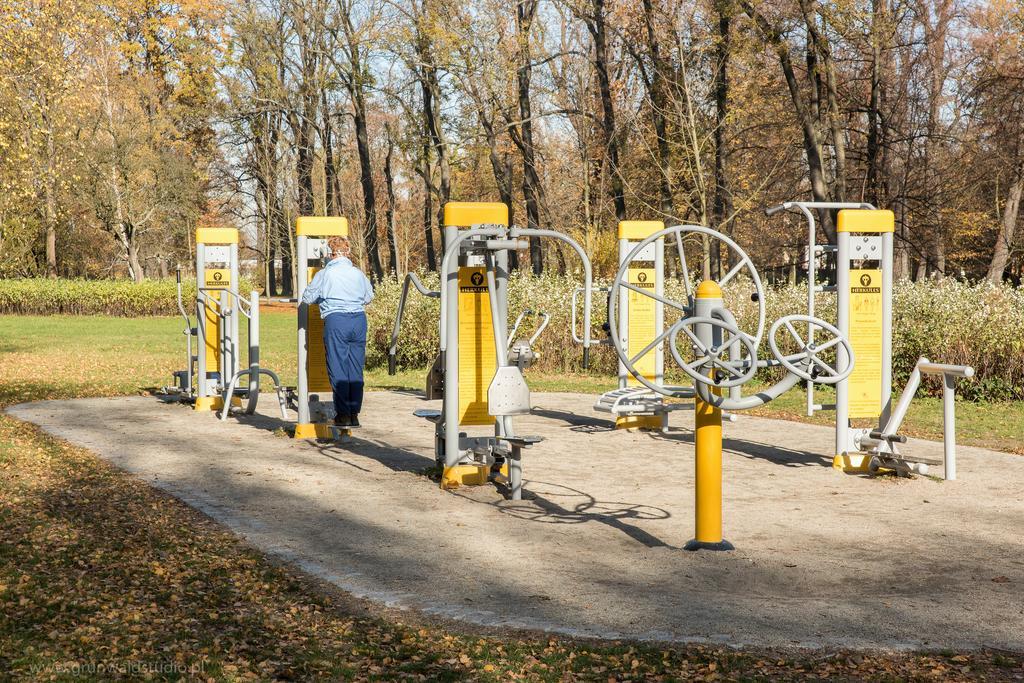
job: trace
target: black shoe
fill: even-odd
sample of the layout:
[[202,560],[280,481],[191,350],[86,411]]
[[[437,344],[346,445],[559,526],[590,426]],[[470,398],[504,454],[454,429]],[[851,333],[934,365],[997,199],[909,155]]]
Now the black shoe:
[[358,419],[358,414],[353,414],[350,418],[350,426],[356,428],[361,426]]
[[352,417],[346,413],[341,415],[336,415],[334,419],[334,425],[340,427],[348,427],[352,426]]

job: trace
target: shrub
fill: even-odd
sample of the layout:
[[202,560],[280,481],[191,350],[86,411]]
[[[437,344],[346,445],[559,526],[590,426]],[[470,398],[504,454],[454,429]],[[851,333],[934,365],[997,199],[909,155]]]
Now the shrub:
[[[1024,289],[985,282],[970,284],[948,279],[897,283],[894,289],[894,316],[893,383],[897,392],[903,387],[918,358],[924,356],[936,362],[972,365],[977,374],[974,380],[959,383],[958,394],[970,400],[1024,400]],[[537,342],[540,357],[536,368],[549,373],[582,371],[582,352],[570,335],[572,291],[579,279],[549,274],[537,278],[514,273],[509,285],[510,322],[526,307],[550,313],[552,322]],[[439,302],[412,292],[408,301],[398,349],[400,367],[427,367],[437,353]],[[390,281],[378,285],[376,298],[370,309],[369,367],[386,366],[387,351],[401,284]],[[784,315],[806,312],[807,284],[767,288],[765,336],[773,321]],[[757,305],[750,300],[750,286],[740,282],[726,292],[726,300],[742,330],[756,330]],[[617,357],[610,347],[602,344],[591,351],[591,370],[607,374],[617,373]],[[836,319],[836,295],[825,293],[816,299],[816,315],[832,323]],[[603,295],[595,295],[593,326],[596,338],[605,338],[599,327],[607,319]],[[666,283],[666,297],[685,302],[684,286],[676,280]],[[926,378],[924,391],[941,392],[941,380]],[[426,286],[437,289],[437,275],[422,275]],[[759,354],[769,355],[766,339]]]
[[[0,279],[0,313],[51,315],[55,314],[106,315],[131,317],[151,315],[176,315],[178,311],[176,300],[176,283],[174,279],[148,280],[138,283],[128,280],[36,279]],[[191,279],[183,285],[183,295],[185,302],[195,298],[195,282]],[[252,283],[242,277],[240,293],[246,297],[252,289]]]

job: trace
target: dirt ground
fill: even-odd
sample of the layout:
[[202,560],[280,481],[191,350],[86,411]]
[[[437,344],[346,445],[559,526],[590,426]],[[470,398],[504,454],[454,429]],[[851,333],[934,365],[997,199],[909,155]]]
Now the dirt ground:
[[[725,427],[725,535],[737,548],[725,553],[681,551],[693,531],[693,463],[692,412],[674,412],[668,435],[614,431],[606,415],[593,412],[594,397],[574,394],[534,394],[534,414],[517,419],[518,431],[547,438],[524,455],[525,501],[509,501],[492,485],[445,492],[421,473],[433,464],[433,425],[411,415],[416,408],[436,407],[413,393],[368,393],[361,428],[349,444],[297,442],[283,435],[273,396],[262,397],[260,415],[219,422],[212,416],[147,397],[50,401],[13,406],[7,412],[82,446],[205,512],[258,546],[356,595],[385,604],[467,622],[598,637],[727,643],[731,645],[965,648],[988,646],[1024,649],[1024,457],[961,446],[957,482],[848,475],[831,469],[832,432],[828,428],[743,416]],[[941,459],[941,444],[911,440],[906,449]]]

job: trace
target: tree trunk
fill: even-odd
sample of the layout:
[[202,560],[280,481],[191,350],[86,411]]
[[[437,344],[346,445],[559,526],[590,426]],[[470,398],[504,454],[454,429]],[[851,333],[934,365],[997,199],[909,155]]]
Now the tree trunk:
[[46,137],[47,145],[46,176],[44,180],[45,230],[45,241],[46,273],[47,277],[53,279],[57,278],[56,246],[56,226],[57,222],[56,199],[56,180],[54,168],[55,147],[52,128],[48,128]]
[[675,213],[671,179],[671,153],[668,140],[666,111],[668,107],[665,85],[665,68],[656,31],[656,27],[652,0],[643,0],[648,48],[652,62],[652,73],[649,82],[649,97],[652,114],[652,120],[656,136],[659,168],[659,204],[662,217],[674,223]]
[[[489,151],[489,159],[500,199],[508,208],[508,217],[509,225],[514,225],[513,180],[513,174],[511,162],[507,157],[503,159],[498,151],[497,138],[492,121],[480,111],[480,119],[488,141]],[[518,259],[518,253],[514,250],[509,250],[509,270],[517,270],[519,266]]]
[[389,260],[388,268],[391,277],[397,277],[398,269],[398,254],[395,227],[395,219],[396,200],[392,163],[394,147],[390,129],[387,129],[387,149],[385,157],[384,172],[387,198],[386,215],[386,235]]
[[313,136],[315,132],[309,116],[316,114],[307,110],[291,117],[296,134],[297,150],[296,164],[297,184],[297,207],[300,216],[313,216],[315,209],[313,190],[313,170],[315,158]]
[[1015,233],[1024,185],[1024,166],[1017,169],[1016,177],[1010,186],[1003,212],[999,230],[987,276],[989,280],[995,283],[1001,282],[1013,247]]
[[[780,31],[759,12],[750,0],[740,0],[745,12],[755,22],[759,31],[772,45],[782,68],[789,92],[795,115],[801,128],[804,151],[807,162],[809,180],[814,201],[826,202],[832,200],[824,164],[822,144],[816,114],[820,111],[817,95],[809,102],[805,101],[790,55],[790,46]],[[830,243],[836,243],[836,234],[832,212],[822,212],[820,223]],[[810,62],[814,57],[812,51],[808,56]],[[818,93],[816,85],[811,91]]]
[[145,281],[145,272],[139,257],[139,246],[137,241],[134,237],[133,229],[127,236],[126,250],[129,269],[130,274],[135,282],[138,283]]
[[277,281],[277,269],[276,265],[278,245],[277,247],[277,240],[273,238],[273,233],[269,232],[267,236],[267,279],[266,284],[267,292],[267,296],[278,296]]
[[[531,27],[537,10],[538,0],[518,0],[516,10],[516,18],[519,42],[517,73],[517,89],[520,120],[519,134],[512,136],[522,154],[524,171],[523,190],[527,216],[527,227],[533,229],[538,228],[540,224],[540,209],[543,190],[536,167],[535,149],[532,132],[532,116],[530,94],[530,83],[532,75],[530,40]],[[529,238],[532,271],[536,275],[542,274],[544,265],[540,240],[536,237]]]
[[[715,228],[730,236],[733,232],[730,220],[732,212],[732,205],[726,170],[728,136],[726,129],[729,101],[729,78],[728,69],[731,47],[731,9],[729,0],[717,0],[716,6],[718,28],[714,80],[715,103],[716,107],[714,136],[715,144],[714,180],[715,187],[712,208],[712,221]],[[720,243],[717,239],[712,242],[712,276],[717,277],[716,267],[721,263]],[[727,249],[727,255],[731,257],[732,252]]]
[[442,244],[444,239],[444,208],[450,199],[451,191],[451,174],[447,144],[442,125],[440,111],[440,91],[436,69],[429,60],[432,56],[430,47],[425,38],[420,40],[421,46],[421,58],[427,66],[422,67],[421,84],[423,95],[425,123],[434,149],[436,153],[439,177],[437,217],[437,222]]
[[622,221],[627,219],[623,180],[619,163],[619,155],[614,108],[611,91],[607,51],[607,36],[604,4],[604,0],[593,0],[592,7],[593,15],[586,21],[594,41],[595,61],[595,69],[597,74],[602,111],[601,122],[609,165],[610,177],[610,194],[613,201],[617,220]]
[[364,95],[361,81],[355,81],[351,90],[356,138],[360,169],[360,180],[363,198],[365,219],[364,230],[364,246],[369,263],[370,275],[375,282],[380,281],[384,275],[379,251],[375,188],[371,163],[371,153],[368,140],[367,124]]
[[[428,269],[432,272],[436,272],[438,268],[432,228],[433,216],[431,175],[430,142],[428,137],[423,137],[423,167],[422,171],[423,185],[423,226],[427,265]],[[443,230],[440,242],[442,252],[444,247]]]
[[337,170],[333,140],[333,126],[325,90],[322,96],[321,104],[322,112],[322,141],[324,153],[324,176],[326,211],[327,216],[342,216],[340,197],[337,184]]
[[867,114],[866,173],[866,199],[876,206],[881,206],[880,178],[881,148],[879,127],[881,99],[881,41],[883,14],[887,0],[872,0],[872,17],[870,34],[871,46],[871,63],[870,96]]
[[279,241],[281,266],[280,277],[281,295],[290,299],[294,295],[296,272],[294,266],[291,235],[293,221],[287,220],[283,212],[279,212],[279,217],[277,235]]

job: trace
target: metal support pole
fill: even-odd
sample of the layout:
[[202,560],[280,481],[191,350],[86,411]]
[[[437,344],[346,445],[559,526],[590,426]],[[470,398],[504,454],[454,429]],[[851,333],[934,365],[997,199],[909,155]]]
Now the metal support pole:
[[[850,339],[849,286],[849,232],[839,232],[837,239],[836,289],[837,293],[837,327],[844,339]],[[836,385],[836,429],[834,467],[842,469],[845,463],[844,459],[850,449],[849,438],[849,379],[845,378]],[[836,367],[846,367],[850,361],[844,345],[840,344],[836,350]]]
[[[628,298],[630,292],[624,287],[620,287],[618,307],[619,313],[618,319],[619,335],[624,348],[629,349],[629,324],[630,314]],[[620,358],[618,362],[618,389],[626,389],[631,375]],[[628,240],[624,238],[619,238],[619,257],[618,262],[620,267],[630,252],[631,246]]]
[[879,419],[879,427],[886,425],[892,408],[892,351],[893,283],[893,232],[885,232],[881,234],[882,240],[882,256],[881,260],[882,282],[882,323],[881,412]]
[[297,341],[297,391],[298,395],[297,408],[297,425],[310,425],[307,355],[308,351],[307,341],[308,331],[308,305],[300,301],[307,285],[308,255],[307,237],[303,235],[297,235],[298,278],[297,297],[299,301],[298,308]]
[[511,500],[522,500],[522,448],[513,445],[508,465],[509,467],[509,484]]
[[211,395],[206,369],[207,357],[207,335],[211,333],[207,326],[207,306],[203,299],[201,291],[203,284],[205,265],[205,245],[201,243],[196,243],[196,279],[197,345],[197,380],[196,409],[208,409],[205,399]]
[[[250,294],[248,336],[248,363],[250,371],[248,392],[249,400],[249,405],[253,410],[256,406],[252,399],[254,395],[258,398],[259,390],[259,374],[260,349],[259,345],[260,335],[260,325],[259,294],[254,289]],[[251,414],[252,410],[246,410]]]
[[[443,409],[444,431],[444,459],[445,467],[455,467],[460,459],[459,438],[459,389],[458,385],[459,347],[458,273],[459,261],[457,253],[453,268],[448,259],[443,259],[441,274],[440,288],[443,294],[442,301],[448,304],[440,322],[447,341],[442,349],[444,373]],[[458,243],[458,228],[453,226],[445,226],[445,246],[446,252]]]
[[943,376],[943,418],[944,452],[943,462],[944,466],[944,479],[949,480],[956,480],[956,447],[955,424],[955,389],[956,377],[946,372]]
[[[817,237],[816,224],[813,212],[801,204],[798,208],[807,219],[808,231],[808,279],[807,316],[815,317],[815,300],[817,281],[816,241]],[[814,412],[814,402],[815,386],[814,382],[808,382],[806,389],[806,416],[812,416]],[[813,344],[815,326],[808,325],[807,341],[808,345]]]
[[[497,369],[508,366],[507,307],[503,306],[507,280],[503,284],[497,268],[495,256],[488,251],[485,255],[485,276],[492,321],[492,331],[494,339]],[[511,416],[502,415],[495,419],[495,436],[500,437],[514,434]]]
[[208,397],[206,370],[206,360],[207,346],[205,341],[207,332],[205,315],[206,315],[205,305],[203,301],[197,297],[196,302],[197,326],[197,360],[196,383],[196,395],[197,399]]
[[[236,295],[233,299],[230,295],[221,293],[222,299],[231,302],[231,326],[230,330],[231,340],[229,351],[231,362],[229,366],[230,372],[222,371],[222,379],[238,372],[241,364],[240,345],[240,310],[241,303]],[[240,292],[240,277],[238,244],[234,243],[230,245],[230,287],[236,292]]]
[[[683,547],[687,550],[730,550],[735,547],[723,539],[722,524],[722,415],[720,409],[701,399],[699,395],[695,399],[695,537]],[[695,302],[695,314],[699,317],[711,317],[714,309],[723,307],[722,292],[717,283],[707,280],[697,287]],[[698,325],[695,333],[707,349],[718,347],[722,342],[720,328],[709,325]]]

